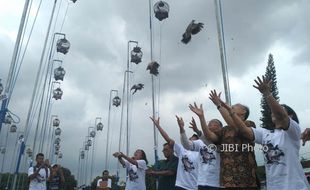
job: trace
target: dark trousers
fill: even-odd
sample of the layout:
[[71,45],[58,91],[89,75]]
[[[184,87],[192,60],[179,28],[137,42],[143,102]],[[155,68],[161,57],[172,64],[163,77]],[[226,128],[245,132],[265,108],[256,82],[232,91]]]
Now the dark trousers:
[[175,190],[187,190],[181,187],[175,186]]
[[204,186],[198,186],[198,190],[223,190],[223,189],[218,187]]
[[226,188],[223,190],[257,190],[260,188],[254,187],[242,187],[244,188],[236,187],[232,187],[230,188]]

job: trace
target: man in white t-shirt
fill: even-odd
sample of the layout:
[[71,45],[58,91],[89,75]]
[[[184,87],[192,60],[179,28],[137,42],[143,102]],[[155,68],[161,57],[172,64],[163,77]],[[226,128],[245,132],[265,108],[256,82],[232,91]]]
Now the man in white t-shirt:
[[40,153],[39,152],[36,156],[36,166],[30,167],[28,171],[28,177],[30,181],[29,188],[29,190],[46,190],[46,182],[50,174],[50,172],[47,163],[44,163],[44,154]]
[[104,170],[102,174],[102,178],[98,179],[97,184],[96,190],[110,190],[112,187],[112,182],[110,178],[109,177],[109,172],[108,170]]

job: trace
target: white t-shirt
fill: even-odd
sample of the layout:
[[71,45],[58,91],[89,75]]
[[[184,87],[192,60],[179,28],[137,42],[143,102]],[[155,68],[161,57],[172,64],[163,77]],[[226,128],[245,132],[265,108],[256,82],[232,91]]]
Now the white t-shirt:
[[176,155],[179,159],[178,165],[175,185],[182,188],[190,190],[197,190],[197,181],[198,167],[198,163],[199,153],[197,152],[189,151],[183,148],[183,146],[179,144],[175,143],[174,144],[174,151]]
[[263,128],[252,128],[255,138],[255,142],[263,145],[262,150],[264,155],[266,172],[267,184],[267,189],[270,190],[309,190],[310,187],[304,173],[299,159],[300,139],[301,131],[299,125],[294,120],[290,119],[290,122],[288,130],[276,129],[272,132]]
[[[39,173],[35,179],[31,180],[29,186],[29,190],[46,190],[46,183],[48,176],[49,178],[50,172],[48,168],[47,167],[47,171],[45,168],[41,168],[39,172]],[[30,167],[28,170],[28,177],[34,173],[34,167]],[[39,168],[36,168],[36,172],[38,169]]]
[[[191,150],[199,152],[199,156],[198,177],[197,181],[198,185],[202,186],[221,187],[220,184],[220,155],[216,150],[215,146],[210,146],[209,148],[210,143],[206,143],[209,145],[206,145],[203,141],[199,139],[200,140],[193,141],[192,145]],[[206,137],[202,137],[200,138],[204,138]]]
[[147,166],[145,160],[137,160],[138,166],[132,164],[125,160],[125,165],[128,174],[126,182],[126,186],[125,190],[146,190],[145,179],[145,170],[147,170]]
[[[105,187],[112,188],[111,183],[112,183],[111,179],[108,178],[107,182],[107,186]],[[98,179],[97,183],[97,187],[100,187],[100,182],[101,184],[102,179]]]

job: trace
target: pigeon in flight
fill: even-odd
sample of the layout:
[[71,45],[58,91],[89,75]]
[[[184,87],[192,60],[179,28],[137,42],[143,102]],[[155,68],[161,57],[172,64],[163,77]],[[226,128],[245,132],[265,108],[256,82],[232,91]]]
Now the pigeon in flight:
[[140,84],[136,84],[131,87],[132,88],[130,89],[135,91],[131,94],[135,94],[137,91],[138,90],[142,90],[144,88],[144,84],[138,83]]
[[204,24],[199,22],[200,23],[195,23],[195,20],[192,20],[190,24],[188,25],[181,41],[185,44],[187,44],[191,39],[191,35],[194,35],[200,32],[203,27]]
[[146,71],[147,70],[151,71],[150,72],[150,74],[152,74],[156,76],[160,73],[159,72],[158,69],[160,65],[155,61],[151,62],[148,64]]

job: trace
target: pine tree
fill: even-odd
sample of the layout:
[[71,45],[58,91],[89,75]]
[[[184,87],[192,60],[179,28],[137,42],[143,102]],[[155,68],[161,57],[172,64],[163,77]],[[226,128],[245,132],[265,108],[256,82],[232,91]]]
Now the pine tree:
[[[274,98],[278,101],[279,101],[278,91],[277,87],[276,74],[276,70],[274,64],[273,56],[274,55],[270,54],[269,55],[268,63],[266,69],[265,77],[271,80],[271,92]],[[274,129],[274,125],[272,122],[271,115],[271,111],[267,104],[266,99],[262,96],[261,102],[261,106],[262,110],[261,111],[262,115],[260,119],[262,122],[261,126],[269,130],[273,130]]]

